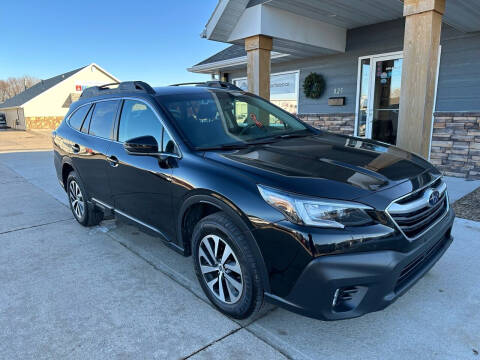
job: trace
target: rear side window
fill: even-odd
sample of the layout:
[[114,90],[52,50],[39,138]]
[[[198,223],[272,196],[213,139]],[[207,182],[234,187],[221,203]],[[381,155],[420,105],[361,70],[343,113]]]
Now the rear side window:
[[89,134],[104,138],[110,138],[111,133],[114,122],[119,101],[117,100],[112,100],[108,101],[104,101],[96,103],[95,106],[90,123]]
[[74,113],[70,116],[69,121],[69,123],[71,127],[79,131],[85,118],[90,108],[90,106],[83,106],[74,111]]
[[133,138],[149,135],[155,137],[160,149],[162,145],[162,132],[163,128],[161,123],[154,112],[145,103],[135,100],[125,100],[122,110],[119,127],[118,136],[118,141],[123,142]]

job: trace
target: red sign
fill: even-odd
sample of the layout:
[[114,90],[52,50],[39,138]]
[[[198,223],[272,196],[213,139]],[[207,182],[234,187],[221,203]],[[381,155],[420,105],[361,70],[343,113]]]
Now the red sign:
[[76,85],[75,89],[76,87],[76,91],[82,91],[82,86],[80,85]]

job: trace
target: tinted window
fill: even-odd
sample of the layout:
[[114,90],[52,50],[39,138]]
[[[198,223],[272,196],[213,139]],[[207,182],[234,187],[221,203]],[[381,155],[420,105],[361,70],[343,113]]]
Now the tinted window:
[[79,131],[85,118],[90,108],[90,106],[83,106],[79,108],[70,116],[69,121],[70,126]]
[[110,138],[112,128],[115,118],[118,103],[117,99],[113,101],[105,101],[96,103],[90,123],[89,134],[97,136],[104,138]]
[[119,126],[118,139],[121,143],[133,138],[149,135],[155,137],[160,149],[162,145],[162,124],[155,114],[145,103],[134,100],[125,100],[122,111]]
[[215,90],[209,89],[202,92],[161,96],[157,98],[164,105],[184,135],[195,148],[201,148],[220,147],[224,145],[233,145],[251,142],[262,139],[275,139],[284,135],[307,136],[314,133],[293,116],[270,103],[257,97],[250,96],[242,92],[226,92],[222,90]]

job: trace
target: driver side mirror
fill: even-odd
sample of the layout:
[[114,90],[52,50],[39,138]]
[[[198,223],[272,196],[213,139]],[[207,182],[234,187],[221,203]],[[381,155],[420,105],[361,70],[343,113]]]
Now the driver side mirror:
[[158,154],[159,151],[157,142],[154,136],[142,136],[127,140],[123,145],[125,150],[129,153],[133,155],[153,155]]

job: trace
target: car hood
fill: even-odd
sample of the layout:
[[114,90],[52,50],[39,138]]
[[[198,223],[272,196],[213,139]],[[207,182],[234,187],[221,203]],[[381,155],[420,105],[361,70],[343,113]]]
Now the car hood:
[[351,200],[384,190],[404,182],[410,182],[410,186],[403,187],[409,192],[438,177],[439,173],[430,163],[411,153],[383,143],[325,132],[319,134],[298,138],[283,139],[269,144],[256,145],[243,149],[232,151],[210,151],[205,154],[206,158],[223,163],[228,166],[239,168],[251,174],[258,183],[305,195]]

